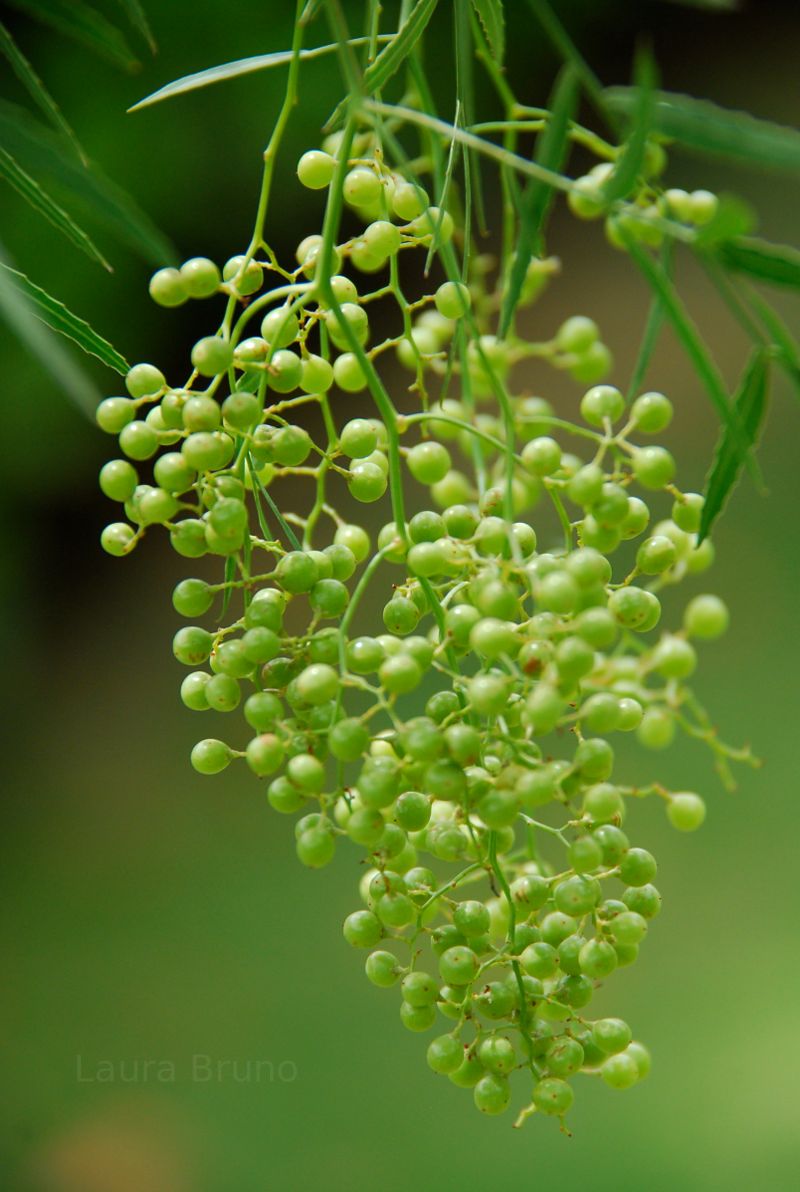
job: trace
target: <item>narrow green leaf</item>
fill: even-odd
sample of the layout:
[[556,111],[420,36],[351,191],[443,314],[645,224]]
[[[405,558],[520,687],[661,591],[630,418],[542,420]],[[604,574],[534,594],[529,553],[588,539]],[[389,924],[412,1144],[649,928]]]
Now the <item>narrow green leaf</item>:
[[50,374],[56,383],[85,415],[93,420],[95,410],[101,396],[91,380],[64,349],[58,341],[36,316],[26,294],[14,280],[14,272],[7,263],[5,254],[0,246],[0,313],[14,333],[33,358]]
[[27,202],[64,235],[77,247],[108,270],[112,272],[112,267],[90,238],[54,200],[44,191],[36,180],[24,170],[12,156],[0,146],[0,177],[4,178]]
[[130,366],[117,350],[85,321],[71,311],[63,304],[24,275],[0,260],[5,280],[9,279],[16,292],[22,294],[29,304],[36,318],[53,330],[70,339],[86,353],[95,357],[107,366],[121,375],[125,375]]
[[[543,227],[554,196],[553,188],[542,178],[529,181],[520,202],[520,231],[514,261],[507,284],[500,318],[499,333],[502,339],[508,333],[533,253],[541,251]],[[560,173],[563,168],[569,146],[569,126],[577,104],[578,92],[578,77],[573,67],[569,66],[562,70],[556,82],[550,104],[551,114],[544,129],[537,138],[535,159],[538,164],[548,170]]]
[[770,336],[777,351],[777,360],[800,396],[800,346],[774,308],[755,291],[748,289],[748,299]]
[[[664,304],[660,293],[654,292],[652,298],[639,350],[628,388],[626,401],[630,403],[639,393],[650,363],[664,319]],[[667,278],[671,278],[672,254],[673,243],[666,239],[661,251],[661,266]]]
[[82,0],[7,0],[11,5],[31,17],[80,43],[116,65],[128,71],[136,71],[140,63],[130,48],[123,34],[101,13]]
[[248,459],[250,472],[259,493],[267,503],[278,523],[285,537],[294,550],[302,550],[301,545],[292,528],[285,519],[268,490],[262,483],[252,457],[248,452]]
[[[259,55],[218,65],[180,78],[168,84],[134,104],[128,111],[132,113],[167,99],[215,84],[267,69],[290,64],[294,56],[293,51],[288,50]],[[298,56],[303,61],[311,60],[339,51],[338,42],[300,50]],[[357,47],[369,43],[369,37],[355,37],[346,42],[350,47]],[[381,43],[392,42],[396,35],[378,35]]]
[[739,10],[741,6],[740,0],[666,0],[668,2],[679,5],[702,9],[706,9],[724,12],[731,12]]
[[[753,165],[794,172],[800,170],[800,131],[755,117],[751,114],[724,108],[709,101],[667,92],[657,92],[652,124],[655,130],[689,148],[735,159]],[[624,115],[632,111],[636,102],[636,90],[629,87],[616,87],[604,90],[604,98],[612,111]]]
[[[706,482],[702,517],[698,538],[699,543],[705,539],[719,516],[740,475],[742,463],[742,455],[726,427],[721,434]],[[756,350],[752,355],[744,371],[733,402],[739,424],[743,429],[750,451],[756,446],[767,406],[769,370],[769,357],[762,351]]]
[[778,285],[794,288],[800,288],[800,251],[791,246],[776,244],[754,238],[740,238],[728,241],[717,247],[715,254],[720,263],[730,270],[747,274],[752,277]]
[[[410,55],[426,28],[439,0],[418,0],[396,34],[363,73],[360,84],[361,95],[369,96],[380,90],[399,69]],[[334,130],[340,126],[349,100],[344,100],[337,105],[325,126],[325,130]],[[355,38],[346,44],[352,45]]]
[[547,0],[528,0],[528,4],[554,48],[564,62],[572,65],[581,81],[584,90],[598,113],[616,134],[620,131],[617,115],[607,102],[602,84],[583,56],[572,41],[563,25],[554,12]]
[[[219,625],[224,622],[231,601],[233,589],[231,585],[235,578],[236,572],[236,560],[233,555],[229,555],[226,559],[224,569],[224,581],[225,585],[222,605],[219,616]],[[249,535],[244,536],[249,540]]]
[[0,50],[8,60],[12,68],[35,102],[51,123],[69,139],[80,158],[86,164],[87,160],[74,132],[51,95],[27,58],[23,53],[4,24],[0,21]]
[[58,188],[58,197],[72,209],[78,207],[84,217],[96,221],[152,264],[161,265],[173,263],[177,256],[170,242],[141,210],[127,193],[108,179],[93,165],[84,169],[65,148],[63,140],[24,109],[16,105],[0,101],[0,142],[28,173],[38,177],[47,177],[52,190]]
[[[460,102],[460,124],[470,126],[475,120],[475,89],[474,66],[475,50],[473,32],[473,24],[470,19],[469,0],[456,0],[453,10],[457,94]],[[480,161],[468,149],[464,154],[464,196],[465,218],[464,247],[464,272],[468,270],[472,239],[472,225],[473,203],[475,211],[475,221],[481,235],[487,235],[485,204]]]
[[634,72],[637,101],[632,112],[631,130],[618,161],[602,188],[604,200],[609,204],[628,195],[634,187],[644,164],[648,135],[651,130],[656,80],[656,68],[651,54],[646,50],[641,50],[637,53]]
[[637,244],[623,228],[619,232],[625,241],[627,250],[643,274],[653,290],[661,299],[665,314],[669,319],[684,349],[705,387],[733,444],[738,448],[742,458],[747,458],[749,443],[729,400],[725,384],[710,354],[669,277],[661,265],[652,259],[650,255]]
[[147,44],[152,54],[157,53],[157,45],[145,11],[139,0],[117,0],[117,2],[124,10],[132,27],[138,31]]
[[473,8],[482,28],[487,43],[495,60],[502,66],[505,52],[505,21],[503,7],[503,0],[472,0]]

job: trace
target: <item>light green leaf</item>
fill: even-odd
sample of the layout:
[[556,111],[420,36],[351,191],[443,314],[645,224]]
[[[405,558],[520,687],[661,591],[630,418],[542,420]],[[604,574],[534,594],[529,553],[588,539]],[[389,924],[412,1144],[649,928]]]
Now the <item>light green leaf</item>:
[[27,202],[73,243],[77,247],[108,270],[112,271],[111,266],[89,237],[53,199],[44,191],[36,180],[24,170],[7,151],[0,146],[0,177],[4,178]]
[[126,374],[130,366],[117,350],[85,321],[71,311],[67,307],[25,276],[0,259],[5,281],[13,285],[14,290],[26,299],[37,319],[53,330],[70,339],[90,355],[94,356],[108,367],[122,375]]
[[[698,539],[701,543],[707,536],[722,510],[740,475],[742,464],[742,455],[726,427],[720,437],[705,486],[704,505]],[[738,422],[745,434],[749,452],[756,446],[766,410],[768,393],[769,358],[762,350],[756,350],[752,355],[744,371],[733,402]]]
[[503,0],[472,0],[473,7],[493,56],[498,63],[502,65],[505,52],[505,21],[503,7]]
[[[658,92],[652,121],[655,130],[689,148],[735,159],[753,165],[794,172],[800,170],[800,131],[755,117],[751,114],[723,108],[709,101],[666,92]],[[613,111],[625,115],[632,111],[636,102],[636,90],[629,87],[613,87],[603,93],[607,103]]]
[[28,351],[53,378],[56,383],[82,412],[92,419],[100,397],[95,385],[36,316],[23,290],[14,282],[13,272],[7,264],[5,255],[0,246],[0,313],[13,332]]
[[716,248],[716,257],[727,269],[746,274],[752,277],[778,285],[800,288],[800,251],[791,246],[777,244],[754,238],[740,238],[726,242]]
[[[134,112],[164,100],[215,84],[267,69],[290,64],[294,56],[293,50],[258,55],[218,65],[175,80],[133,105],[128,111]],[[301,61],[309,61],[335,52],[340,48],[336,42],[322,46],[299,50],[298,56]],[[356,47],[366,44],[371,40],[366,37],[355,37],[346,44]],[[380,35],[378,40],[384,43],[393,41],[395,35]]]
[[117,0],[118,4],[123,8],[131,25],[137,30],[146,42],[152,54],[157,52],[157,45],[144,9],[139,0]]
[[82,44],[91,50],[127,71],[135,71],[141,65],[130,48],[123,34],[100,12],[81,0],[7,0],[11,5],[31,17]]
[[7,59],[18,78],[26,88],[36,104],[55,127],[59,129],[71,142],[85,165],[87,160],[74,132],[56,103],[28,60],[12,37],[5,25],[0,22],[0,50]]
[[602,188],[604,200],[609,204],[628,195],[634,187],[641,173],[645,158],[648,135],[651,129],[656,79],[656,69],[651,54],[643,49],[637,54],[635,66],[635,86],[637,101],[632,112],[632,124],[630,133],[615,167]]
[[77,206],[83,214],[104,227],[154,265],[172,264],[176,258],[175,250],[169,241],[124,191],[109,180],[94,166],[83,168],[65,148],[63,141],[21,107],[0,100],[0,141],[29,174],[39,177],[47,177],[52,189],[58,188],[59,198],[73,208]]
[[[504,338],[510,327],[533,253],[541,251],[543,227],[554,196],[553,188],[541,178],[529,182],[520,202],[520,231],[514,261],[507,284],[500,320],[499,335]],[[559,173],[563,168],[569,146],[569,127],[577,102],[577,74],[569,65],[559,75],[550,104],[551,114],[544,129],[537,139],[535,159],[544,168]]]

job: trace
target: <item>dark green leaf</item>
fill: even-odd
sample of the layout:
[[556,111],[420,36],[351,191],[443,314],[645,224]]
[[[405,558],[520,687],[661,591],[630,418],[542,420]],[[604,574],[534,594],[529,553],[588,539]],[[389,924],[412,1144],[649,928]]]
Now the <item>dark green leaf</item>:
[[116,0],[125,12],[131,25],[140,33],[152,53],[157,53],[157,46],[145,11],[139,0]]
[[[664,319],[664,304],[660,293],[654,291],[642,338],[627,393],[627,402],[632,401],[639,393],[653,354]],[[667,279],[671,277],[672,254],[672,241],[666,240],[661,251],[661,266]]]
[[53,98],[5,26],[0,21],[0,50],[8,60],[18,79],[22,82],[37,105],[55,127],[59,129],[72,143],[75,150],[86,164],[86,158],[71,127]]
[[[704,504],[698,541],[702,542],[707,536],[721,512],[740,475],[742,463],[741,452],[725,428],[720,437],[705,487]],[[743,429],[750,451],[756,446],[766,410],[768,392],[769,358],[763,351],[757,350],[752,355],[744,371],[733,402],[739,424]]]
[[637,54],[635,68],[635,86],[637,101],[633,109],[631,130],[618,161],[602,188],[604,200],[609,204],[628,195],[634,187],[641,173],[645,158],[648,135],[651,129],[656,79],[656,70],[651,54],[644,49]]
[[505,51],[505,21],[503,7],[503,0],[472,0],[473,8],[482,28],[486,41],[495,60],[502,65]]
[[176,254],[170,242],[124,191],[109,180],[94,166],[84,169],[65,148],[63,141],[21,107],[0,100],[0,142],[28,172],[35,176],[47,178],[52,190],[58,187],[59,198],[71,208],[79,207],[84,216],[94,220],[153,264],[161,265],[175,262]]
[[741,238],[729,241],[717,247],[715,256],[727,269],[747,274],[752,277],[779,285],[800,288],[800,251],[790,246],[775,244],[755,238]]
[[[754,165],[795,172],[800,170],[800,131],[754,117],[750,114],[723,108],[711,102],[673,93],[658,92],[652,121],[655,130],[689,148],[736,159]],[[613,111],[625,115],[632,111],[636,102],[636,90],[629,87],[613,87],[603,93],[607,103]]]
[[36,180],[24,170],[12,156],[0,146],[0,177],[4,178],[36,210],[83,252],[111,272],[111,266],[89,237],[53,199],[44,191]]
[[5,255],[0,247],[0,313],[26,349],[52,377],[56,383],[83,413],[93,419],[100,395],[90,378],[81,369],[51,333],[36,316],[26,294],[14,280],[14,271],[7,265]]
[[[509,330],[533,253],[541,251],[543,226],[554,195],[552,187],[541,178],[529,181],[520,202],[520,232],[514,260],[506,289],[500,320],[499,333],[503,338]],[[577,102],[577,75],[573,67],[566,67],[558,78],[550,104],[551,114],[544,129],[537,139],[535,158],[537,163],[548,170],[560,172],[563,168],[569,145],[569,127]]]
[[12,6],[48,26],[80,43],[125,70],[134,71],[140,64],[130,48],[123,34],[101,13],[82,0],[8,0]]
[[21,273],[0,261],[5,278],[10,280],[15,290],[24,296],[36,317],[53,330],[72,340],[86,353],[94,356],[107,366],[121,375],[125,375],[130,366],[111,344],[95,331],[90,325]]
[[[134,112],[164,100],[215,84],[263,70],[290,64],[294,55],[292,49],[259,55],[218,65],[180,78],[170,83],[133,105],[128,111]],[[312,60],[335,52],[340,48],[336,42],[326,45],[299,50],[298,57],[302,60]],[[348,46],[357,47],[368,43],[370,39],[366,37],[356,37],[347,42]],[[392,42],[395,35],[380,35],[378,40],[382,42]]]
[[731,12],[736,11],[741,7],[740,0],[668,0],[668,2],[678,5],[686,6],[703,9],[707,9],[725,12]]
[[681,343],[706,389],[732,442],[738,449],[742,458],[748,458],[749,443],[729,400],[725,384],[706,346],[665,270],[621,228],[620,233],[626,244],[627,250],[642,272],[654,292],[661,299],[666,317],[670,320]]
[[724,241],[749,234],[755,226],[755,214],[751,206],[736,196],[720,195],[716,211],[712,219],[706,224],[698,228],[692,242],[695,247],[702,248],[712,247]]

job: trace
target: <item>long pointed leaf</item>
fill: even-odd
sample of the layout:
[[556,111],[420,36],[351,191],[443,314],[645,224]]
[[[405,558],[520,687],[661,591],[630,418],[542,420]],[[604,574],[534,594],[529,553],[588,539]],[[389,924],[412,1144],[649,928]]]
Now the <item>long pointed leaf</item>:
[[628,195],[635,185],[644,164],[648,137],[652,124],[656,70],[651,54],[643,49],[637,54],[635,68],[637,101],[632,113],[632,127],[618,162],[603,187],[603,197],[609,204]]
[[[180,78],[166,85],[134,104],[128,111],[132,113],[167,99],[209,86],[263,70],[290,64],[294,56],[293,50],[287,50],[254,56],[218,65]],[[335,42],[323,46],[301,49],[298,55],[301,60],[312,60],[337,51],[339,47]],[[371,41],[369,37],[355,37],[347,43],[356,48]],[[394,35],[380,35],[378,41],[388,42],[393,41]]]
[[482,29],[488,45],[495,60],[502,66],[505,52],[505,21],[503,7],[503,0],[472,0],[474,10]]
[[157,45],[145,11],[139,0],[117,0],[117,2],[124,10],[132,27],[138,31],[147,44],[151,52],[155,54],[157,50]]
[[[653,115],[653,125],[657,131],[689,148],[734,159],[754,165],[793,172],[800,170],[800,131],[755,117],[748,113],[726,109],[709,101],[667,92],[658,92]],[[636,102],[635,88],[613,87],[603,93],[606,101],[612,110],[623,115],[632,112]]]
[[67,307],[21,273],[8,265],[0,258],[4,280],[13,286],[14,290],[25,298],[36,318],[53,330],[70,339],[88,354],[94,356],[107,366],[121,375],[125,375],[130,366],[117,350],[85,321],[71,311]]
[[301,545],[292,528],[285,519],[270,493],[261,480],[251,456],[248,453],[249,469],[256,488],[270,508],[287,540],[294,550],[302,550]]
[[717,259],[727,268],[767,282],[796,289],[800,288],[800,251],[790,246],[771,243],[757,238],[738,238],[724,243],[717,248],[716,253]]
[[0,313],[20,341],[80,410],[93,420],[100,395],[91,380],[64,349],[58,341],[36,316],[26,294],[14,280],[14,272],[7,264],[5,255],[0,247]]
[[572,65],[581,81],[585,92],[597,111],[615,133],[619,133],[619,122],[616,113],[606,101],[606,94],[598,78],[569,36],[565,28],[547,0],[528,0],[528,4],[552,45],[564,62]]
[[753,290],[748,290],[748,297],[750,304],[756,311],[772,339],[774,346],[778,349],[777,360],[785,372],[800,397],[800,346],[774,308]]
[[[704,504],[698,541],[702,542],[708,535],[713,525],[721,513],[740,475],[742,464],[741,453],[726,428],[721,434],[705,487]],[[769,358],[763,351],[757,350],[749,360],[734,398],[734,403],[739,423],[743,429],[751,451],[756,445],[766,410],[768,392]]]
[[748,456],[749,443],[743,428],[739,424],[738,414],[731,406],[724,382],[711,356],[669,277],[661,266],[622,229],[620,233],[626,242],[626,248],[653,290],[660,297],[664,310],[706,389],[732,442],[737,448],[742,458],[748,460],[748,467],[755,468]]
[[91,50],[127,71],[135,71],[141,65],[130,48],[123,34],[100,12],[81,0],[7,0],[11,5],[31,17],[82,44]]
[[86,164],[87,160],[74,132],[51,95],[27,58],[23,53],[4,24],[0,21],[0,50],[8,60],[12,68],[35,102],[51,123],[69,139],[82,161]]
[[[504,338],[510,328],[533,253],[541,250],[543,226],[554,195],[553,188],[541,178],[528,183],[520,205],[520,232],[514,261],[508,281],[500,318],[499,335]],[[537,139],[535,161],[545,169],[560,173],[563,168],[569,144],[569,127],[577,102],[577,76],[573,67],[566,67],[556,82],[551,104],[551,115],[544,129]]]
[[90,238],[54,200],[44,191],[36,180],[24,170],[12,156],[0,146],[0,174],[27,202],[83,252],[111,272],[112,267]]
[[95,220],[151,263],[161,265],[175,262],[176,254],[170,242],[122,189],[108,179],[95,167],[84,169],[64,147],[63,140],[24,109],[16,105],[0,101],[0,142],[30,174],[40,177],[47,176],[52,188],[58,187],[58,197],[72,208],[78,206],[85,217]]

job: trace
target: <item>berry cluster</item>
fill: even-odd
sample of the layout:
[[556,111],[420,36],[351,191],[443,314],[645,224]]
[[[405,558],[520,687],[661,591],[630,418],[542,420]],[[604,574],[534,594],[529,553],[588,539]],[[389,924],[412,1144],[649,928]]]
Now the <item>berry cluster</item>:
[[[172,386],[154,365],[137,364],[127,376],[128,397],[109,397],[98,409],[98,424],[119,438],[121,457],[104,465],[102,492],[124,506],[126,519],[103,530],[102,545],[114,555],[126,555],[153,525],[164,526],[180,556],[224,559],[221,579],[185,578],[172,594],[176,611],[191,622],[174,636],[174,656],[189,668],[180,697],[193,712],[244,713],[244,727],[199,741],[191,753],[195,770],[212,775],[236,760],[265,781],[268,802],[279,813],[296,814],[296,851],[303,865],[322,868],[345,840],[362,851],[361,905],[344,922],[344,938],[367,952],[366,975],[379,988],[400,984],[400,1019],[410,1031],[428,1031],[443,1017],[451,1027],[430,1042],[427,1062],[492,1115],[508,1108],[515,1069],[533,1078],[521,1119],[534,1110],[562,1118],[572,1103],[571,1077],[585,1071],[622,1090],[647,1075],[649,1055],[620,1018],[591,1017],[590,1002],[615,969],[632,963],[660,906],[654,857],[628,835],[629,804],[652,793],[678,830],[695,830],[706,816],[702,798],[652,783],[631,787],[614,780],[614,734],[631,732],[649,751],[666,748],[679,727],[710,744],[724,773],[729,757],[748,756],[722,745],[686,683],[697,665],[695,642],[723,634],[729,615],[717,596],[694,595],[674,631],[661,631],[661,592],[712,563],[712,543],[697,541],[703,497],[676,488],[673,455],[651,439],[667,430],[673,409],[664,394],[644,392],[631,403],[603,380],[613,362],[593,320],[575,315],[542,343],[495,333],[507,272],[476,255],[463,281],[453,275],[412,301],[401,286],[400,257],[452,249],[463,232],[451,212],[432,206],[420,183],[387,165],[379,142],[366,135],[303,154],[297,168],[303,185],[329,192],[324,229],[298,244],[295,267],[285,269],[264,242],[219,268],[203,257],[154,275],[150,294],[164,307],[221,294],[227,305],[220,329],[194,343],[187,384]],[[531,358],[547,361],[588,387],[575,420],[516,388],[514,365]],[[281,512],[270,490],[286,477],[305,478],[311,493],[306,513]],[[387,498],[393,513],[374,541],[350,510]],[[534,301],[558,262],[533,259],[520,302]],[[398,401],[388,397],[384,356],[392,351],[411,382]],[[369,347],[378,319],[369,315],[381,300],[394,311],[395,333]],[[368,389],[378,416],[353,416],[353,395]],[[349,240],[338,235],[343,202],[360,222]],[[382,626],[371,622],[367,592],[382,606]],[[139,466],[152,460],[152,483],[141,478]],[[214,609],[212,629],[194,623]],[[323,432],[311,434],[313,408]]]

